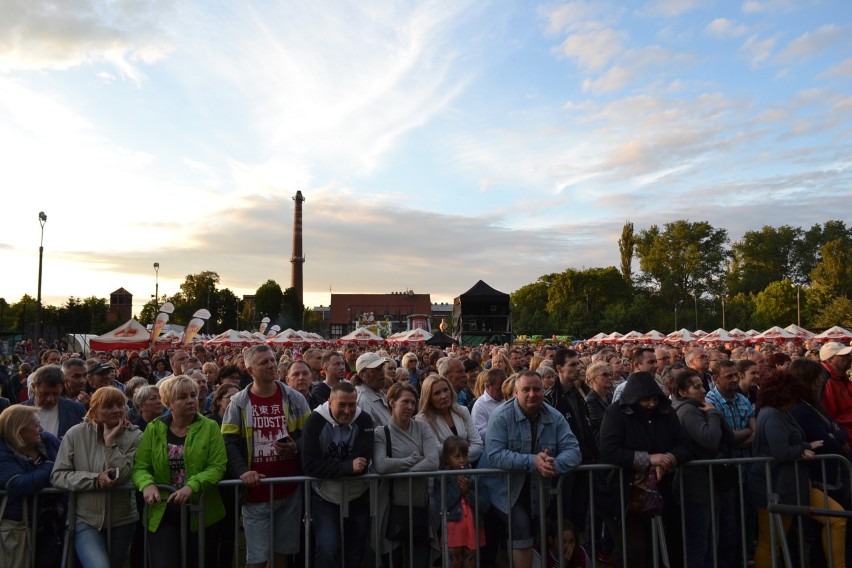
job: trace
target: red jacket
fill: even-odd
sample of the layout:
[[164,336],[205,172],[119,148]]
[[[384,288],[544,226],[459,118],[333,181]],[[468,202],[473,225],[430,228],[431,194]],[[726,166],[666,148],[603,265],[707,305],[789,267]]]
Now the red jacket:
[[852,383],[846,377],[839,374],[830,366],[823,362],[822,364],[828,375],[824,388],[822,396],[822,403],[827,412],[833,417],[838,424],[846,428],[846,429],[852,437]]

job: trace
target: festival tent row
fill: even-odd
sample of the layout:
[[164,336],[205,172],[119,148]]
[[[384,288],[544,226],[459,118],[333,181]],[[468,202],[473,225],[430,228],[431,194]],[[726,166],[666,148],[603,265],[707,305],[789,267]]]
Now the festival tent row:
[[[154,344],[155,348],[164,349],[180,345],[195,343],[201,343],[209,347],[223,346],[240,347],[263,343],[278,346],[291,347],[325,346],[331,344],[319,335],[314,333],[289,329],[267,336],[259,332],[238,331],[230,329],[213,337],[198,335],[189,327],[184,333],[178,333],[172,330],[168,330],[158,335]],[[133,318],[111,331],[89,340],[90,349],[101,350],[133,350],[149,348],[154,334]]]
[[852,332],[838,326],[833,327],[819,334],[815,334],[799,326],[793,324],[785,328],[774,326],[761,333],[755,330],[743,331],[737,328],[730,330],[720,328],[708,333],[701,330],[691,331],[684,328],[667,335],[655,330],[644,333],[633,331],[623,335],[618,332],[607,334],[601,332],[586,340],[587,343],[613,344],[620,343],[652,343],[685,344],[695,342],[700,344],[719,343],[732,343],[749,344],[767,342],[785,342],[789,341],[802,342],[811,340],[830,341],[852,341]]

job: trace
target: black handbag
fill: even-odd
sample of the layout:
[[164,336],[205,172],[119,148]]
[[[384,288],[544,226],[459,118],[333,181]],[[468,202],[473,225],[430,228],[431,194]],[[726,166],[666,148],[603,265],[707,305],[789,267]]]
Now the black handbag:
[[[390,480],[389,493],[389,502],[388,515],[385,533],[385,538],[392,541],[408,541],[410,537],[415,542],[425,542],[429,540],[429,519],[426,507],[422,507],[394,504],[394,480]],[[386,440],[386,457],[392,457],[392,448],[389,427],[385,424],[384,428]]]

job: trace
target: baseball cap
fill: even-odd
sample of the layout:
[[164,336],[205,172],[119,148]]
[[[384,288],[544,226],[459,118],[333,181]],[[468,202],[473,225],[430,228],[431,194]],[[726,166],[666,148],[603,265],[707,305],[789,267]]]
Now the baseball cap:
[[380,356],[376,353],[372,352],[368,352],[359,356],[356,362],[356,372],[360,372],[364,369],[368,368],[372,369],[380,366],[388,361],[386,358]]
[[822,346],[819,351],[820,359],[821,361],[825,361],[837,355],[847,355],[852,353],[852,346],[845,346],[837,342],[829,342]]
[[96,363],[88,368],[87,373],[90,374],[99,374],[109,370],[113,370],[112,366],[106,363]]

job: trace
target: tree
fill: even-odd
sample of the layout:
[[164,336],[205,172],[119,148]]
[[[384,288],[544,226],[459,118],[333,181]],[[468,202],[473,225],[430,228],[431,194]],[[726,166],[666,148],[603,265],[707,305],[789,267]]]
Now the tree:
[[728,242],[727,230],[714,228],[707,222],[690,222],[686,219],[665,224],[663,231],[656,224],[640,232],[636,244],[636,253],[640,260],[641,280],[654,288],[664,302],[670,305],[704,293],[721,294],[724,288],[724,264],[728,256],[725,246]]
[[821,260],[811,273],[811,278],[814,283],[823,286],[835,296],[840,297],[849,297],[852,293],[852,258],[850,252],[851,239],[839,238],[828,242],[821,248]]
[[304,310],[304,314],[303,319],[304,323],[303,330],[305,331],[317,333],[327,337],[328,331],[322,313],[306,307]]
[[279,324],[284,329],[288,328],[299,329],[302,327],[303,323],[302,319],[304,311],[304,307],[300,301],[297,292],[295,288],[289,287],[284,292],[281,307],[281,313],[279,319]]
[[180,291],[168,299],[175,305],[175,310],[170,318],[171,322],[182,325],[186,325],[192,319],[192,315],[199,309],[206,308],[213,314],[217,311],[218,299],[216,292],[216,286],[220,280],[219,274],[212,271],[204,271],[200,273],[187,275],[184,282],[180,286]]
[[742,239],[732,245],[732,255],[733,261],[728,280],[728,287],[731,292],[757,293],[765,289],[769,283],[787,278],[800,284],[808,274],[803,271],[803,260],[800,254],[804,232],[799,228],[794,228],[786,225],[779,227],[764,226],[760,231],[749,231],[744,234]]
[[797,305],[796,300],[796,291],[795,287],[790,279],[785,279],[780,281],[772,282],[762,291],[755,296],[754,301],[755,308],[753,316],[754,323],[760,328],[767,328],[777,325],[784,325],[790,322],[795,322]]
[[852,301],[847,297],[839,297],[832,300],[816,314],[811,323],[812,326],[817,329],[824,328],[829,328],[837,325],[849,329],[852,325]]
[[284,293],[278,283],[270,279],[260,286],[255,293],[255,310],[263,316],[268,316],[273,323],[278,319],[281,312]]
[[618,242],[621,262],[621,272],[624,280],[628,287],[632,287],[632,263],[636,242],[634,234],[634,226],[632,222],[626,221],[623,227],[622,234]]
[[546,308],[548,297],[548,283],[540,278],[537,282],[523,286],[511,294],[510,298],[512,309],[512,321],[514,333],[521,335],[548,334],[553,333],[553,326]]

